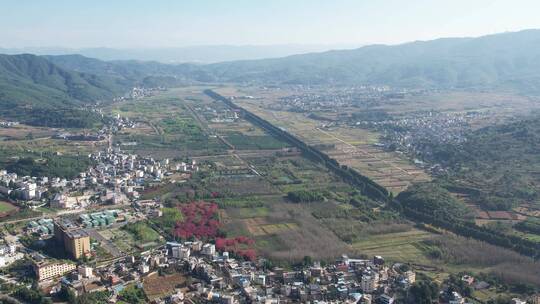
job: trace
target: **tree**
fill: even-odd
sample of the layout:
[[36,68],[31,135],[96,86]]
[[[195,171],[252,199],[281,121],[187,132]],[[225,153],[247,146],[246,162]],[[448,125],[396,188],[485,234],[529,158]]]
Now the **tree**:
[[75,304],[77,302],[77,298],[75,294],[71,289],[64,285],[62,285],[60,290],[58,293],[58,298],[62,300],[66,301],[71,304]]
[[32,304],[41,304],[50,303],[50,299],[44,298],[42,294],[40,293],[38,289],[29,289],[25,287],[21,287],[15,291],[14,294],[15,297],[25,302]]
[[309,256],[307,255],[303,257],[303,265],[306,266],[311,266],[313,264],[313,260],[311,256]]
[[126,288],[120,293],[120,295],[121,299],[126,302],[132,304],[141,304],[146,302],[145,299],[145,295],[143,290],[138,288],[134,286],[130,286]]
[[429,280],[419,281],[415,282],[410,288],[408,292],[407,303],[413,304],[430,304],[438,299],[439,287],[436,283],[428,279]]

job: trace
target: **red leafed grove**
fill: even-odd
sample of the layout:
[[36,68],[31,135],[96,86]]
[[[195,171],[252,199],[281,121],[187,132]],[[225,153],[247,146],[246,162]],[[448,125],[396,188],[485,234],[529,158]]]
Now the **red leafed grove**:
[[220,251],[226,251],[234,253],[239,256],[241,256],[248,260],[254,261],[256,258],[256,251],[251,248],[254,244],[254,240],[244,236],[239,236],[235,238],[217,238],[215,242],[216,249]]
[[214,238],[217,236],[220,225],[219,221],[215,219],[218,209],[218,204],[199,201],[201,202],[192,202],[188,204],[185,204],[179,207],[183,215],[183,220],[176,223],[175,227],[173,232],[174,236],[184,239],[188,239],[195,236],[198,239],[205,239]]

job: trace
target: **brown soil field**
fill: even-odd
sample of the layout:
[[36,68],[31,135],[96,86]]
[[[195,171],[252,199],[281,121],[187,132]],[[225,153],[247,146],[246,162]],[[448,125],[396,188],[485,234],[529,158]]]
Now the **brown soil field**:
[[169,294],[173,293],[178,286],[183,287],[186,281],[186,277],[179,273],[177,273],[170,275],[159,276],[157,273],[153,273],[143,279],[143,288],[145,293],[150,301]]
[[59,130],[54,128],[36,127],[21,124],[17,126],[13,127],[7,128],[0,127],[0,138],[19,139],[25,139],[30,133],[33,138],[38,138],[49,137],[55,134]]

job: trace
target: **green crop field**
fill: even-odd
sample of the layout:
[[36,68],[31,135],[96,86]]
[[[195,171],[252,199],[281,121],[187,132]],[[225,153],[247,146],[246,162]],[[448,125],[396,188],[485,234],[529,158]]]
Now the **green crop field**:
[[138,223],[129,224],[121,228],[128,232],[132,234],[136,241],[145,243],[146,242],[150,242],[159,240],[159,234],[144,222],[136,222]]
[[8,212],[15,209],[15,207],[7,202],[3,201],[0,200],[0,213],[7,212]]
[[426,264],[430,263],[424,254],[424,250],[422,248],[422,241],[431,238],[432,234],[420,230],[414,229],[410,231],[377,235],[367,238],[357,242],[353,243],[353,247],[363,254],[366,254],[367,256],[380,255],[390,260]]

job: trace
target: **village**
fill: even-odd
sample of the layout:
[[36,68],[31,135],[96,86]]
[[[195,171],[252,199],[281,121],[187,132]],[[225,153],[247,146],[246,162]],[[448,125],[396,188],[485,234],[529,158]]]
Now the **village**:
[[[20,177],[4,170],[0,172],[2,194],[35,208],[47,202],[58,213],[54,215],[29,220],[24,228],[25,234],[36,236],[42,241],[52,242],[47,246],[59,246],[66,255],[67,259],[57,259],[26,245],[21,236],[5,235],[0,252],[0,267],[7,267],[24,259],[31,262],[31,275],[48,295],[54,296],[67,290],[74,295],[106,291],[109,303],[115,303],[124,296],[127,289],[142,289],[151,303],[375,303],[390,304],[405,293],[416,280],[416,272],[405,264],[385,262],[384,257],[376,256],[371,259],[357,259],[344,256],[333,263],[321,263],[306,257],[303,263],[288,269],[274,266],[266,259],[240,255],[235,249],[229,252],[226,240],[202,241],[197,239],[180,241],[170,240],[141,245],[136,254],[121,251],[100,234],[100,230],[163,216],[161,202],[141,200],[139,193],[147,183],[181,182],[200,169],[196,162],[173,162],[168,159],[159,160],[127,154],[116,147],[88,156],[95,164],[74,179]],[[464,297],[452,289],[440,293],[444,303],[457,304],[465,303]],[[17,275],[7,271],[1,278],[16,285],[24,284]],[[109,258],[102,260],[95,258],[99,246],[110,252]],[[463,278],[472,286],[477,283],[471,278]],[[247,241],[237,240],[240,245]]]
[[[52,297],[67,290],[74,295],[105,291],[111,304],[125,296],[126,289],[144,289],[147,298],[153,303],[275,303],[301,302],[322,303],[393,303],[397,294],[403,294],[415,281],[416,273],[404,264],[387,264],[380,255],[369,259],[355,259],[344,256],[333,263],[321,263],[306,257],[304,263],[288,269],[272,266],[271,262],[237,249],[253,241],[246,239],[219,239],[204,241],[186,235],[183,241],[171,239],[166,232],[153,242],[136,245],[136,252],[124,250],[104,235],[107,230],[163,216],[161,201],[142,200],[139,193],[152,184],[186,182],[201,166],[194,160],[181,161],[140,156],[124,152],[118,147],[109,146],[106,150],[87,155],[92,165],[74,179],[21,176],[6,170],[0,171],[0,192],[20,207],[37,208],[47,205],[55,212],[24,220],[23,234],[4,236],[0,259],[0,266],[7,269],[23,261],[29,261],[31,268],[29,275],[37,281],[40,289]],[[0,278],[16,285],[25,285],[20,274],[7,271]],[[466,303],[459,294],[453,292],[444,296],[451,303]],[[113,129],[128,124],[122,118],[117,117]],[[62,258],[54,257],[58,254],[42,247],[58,247]],[[163,287],[159,282],[162,278],[170,281]],[[99,251],[106,251],[105,258],[99,256]],[[40,242],[45,245],[34,246]]]
[[[370,303],[376,299],[380,303],[393,303],[393,290],[406,288],[415,281],[415,273],[385,266],[383,257],[377,257],[372,260],[349,259],[345,256],[335,264],[323,266],[317,262],[310,262],[294,272],[277,267],[268,268],[268,263],[263,259],[256,261],[235,258],[226,251],[216,251],[216,244],[199,241],[180,242],[170,241],[163,245],[157,244],[137,255],[128,255],[111,248],[112,258],[104,262],[83,262],[95,254],[95,241],[108,243],[99,234],[99,229],[162,216],[160,202],[139,200],[139,192],[148,182],[159,183],[163,178],[173,182],[188,179],[190,174],[200,169],[195,161],[174,163],[167,159],[159,161],[126,154],[117,148],[110,148],[106,151],[87,156],[96,163],[74,179],[20,177],[5,170],[0,171],[1,191],[5,195],[35,208],[47,203],[57,211],[56,215],[29,220],[24,230],[26,234],[33,235],[44,241],[51,240],[62,247],[68,258],[60,260],[27,247],[18,237],[6,235],[0,258],[0,266],[5,267],[25,258],[31,261],[34,276],[40,287],[52,294],[59,292],[63,285],[77,295],[90,292],[108,290],[112,292],[109,301],[114,304],[122,290],[132,283],[141,288],[146,279],[160,273],[178,273],[182,275],[182,282],[173,287],[174,293],[153,299],[154,303],[177,303],[201,300],[217,303],[274,303],[291,301],[312,302],[332,300],[353,303]],[[17,280],[7,274],[8,280]]]
[[[5,169],[0,170],[0,195],[17,209],[4,214],[3,238],[0,242],[0,287],[9,291],[38,289],[44,299],[69,302],[69,298],[100,297],[101,302],[158,303],[401,303],[418,290],[419,283],[432,280],[426,274],[439,270],[409,261],[405,262],[373,252],[369,255],[346,252],[340,257],[331,259],[306,256],[300,261],[277,261],[254,245],[269,237],[270,226],[293,232],[298,226],[293,223],[271,225],[259,219],[235,219],[236,223],[248,223],[249,237],[222,231],[228,215],[248,208],[223,208],[213,200],[223,194],[210,191],[207,196],[197,196],[191,187],[198,187],[199,175],[215,175],[217,180],[236,179],[247,181],[265,178],[264,167],[256,167],[236,156],[230,161],[223,161],[241,147],[235,137],[208,129],[209,138],[218,138],[230,149],[229,155],[213,158],[207,155],[190,157],[169,157],[137,154],[132,149],[141,143],[124,135],[126,140],[113,140],[113,135],[138,131],[145,127],[140,119],[114,114],[102,128],[86,133],[70,133],[59,131],[52,137],[68,142],[89,142],[104,147],[90,153],[77,155],[77,161],[87,163],[89,167],[72,178],[48,176],[36,177],[18,174]],[[476,114],[468,116],[433,113],[400,120],[345,120],[350,126],[380,130],[415,130],[415,126],[432,136],[465,126]],[[455,289],[456,283],[443,278],[435,296],[440,303],[461,304],[473,302],[467,290],[484,290],[491,287],[484,277],[461,274],[457,280],[462,289]],[[220,126],[244,123],[238,112],[214,103],[186,107],[195,117]],[[300,153],[294,148],[277,145],[264,153],[284,158],[300,158]],[[405,140],[418,137],[395,132],[386,137],[389,143],[402,139],[398,150],[413,147]],[[173,204],[162,198],[159,191],[170,191],[184,200]],[[321,130],[329,130],[338,124],[324,120]],[[363,88],[376,95],[387,94],[385,89]],[[295,172],[288,171],[292,184],[300,182]],[[183,184],[192,189],[179,196],[174,189],[183,189]],[[221,187],[216,189],[234,197],[234,191]],[[452,134],[446,140],[462,140],[459,134]],[[261,209],[259,202],[253,202],[253,213]],[[256,132],[252,126],[247,126],[247,132]],[[527,303],[516,297],[513,303]],[[345,96],[346,104],[352,100]],[[257,97],[245,96],[237,99]]]

